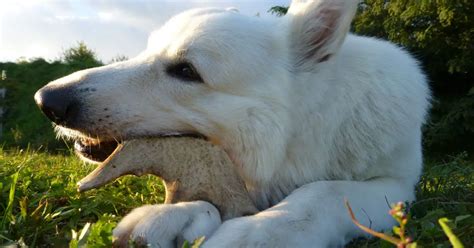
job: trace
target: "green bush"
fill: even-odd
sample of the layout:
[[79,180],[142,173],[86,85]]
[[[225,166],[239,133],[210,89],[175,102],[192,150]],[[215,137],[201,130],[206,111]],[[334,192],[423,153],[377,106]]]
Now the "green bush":
[[41,58],[32,59],[28,61],[24,60],[17,63],[0,63],[0,71],[6,71],[6,80],[0,80],[0,88],[7,88],[6,99],[1,104],[5,107],[6,111],[3,121],[4,126],[2,142],[6,147],[18,147],[25,148],[29,146],[36,149],[41,147],[52,151],[65,148],[64,142],[56,140],[51,123],[41,112],[36,105],[33,98],[36,91],[49,82],[76,71],[100,65],[102,64],[95,58],[95,54],[86,47],[83,43],[79,43],[78,48],[72,48],[67,50],[62,61],[48,62]]
[[63,145],[55,139],[51,123],[39,110],[34,101],[33,96],[36,91],[48,82],[74,71],[70,66],[58,62],[50,63],[42,59],[37,59],[30,62],[26,62],[17,64],[13,63],[0,63],[0,70],[5,70],[7,73],[7,79],[1,82],[1,86],[7,88],[6,98],[3,103],[6,110],[4,118],[3,143],[9,147],[26,147],[30,144],[35,147],[47,147],[51,149],[61,148]]
[[78,68],[84,68],[82,69],[88,68],[95,67],[99,66],[103,64],[98,58],[97,60],[96,53],[87,47],[85,43],[81,41],[82,42],[78,42],[77,47],[73,47],[66,50],[63,54],[63,61],[67,64],[73,67]]

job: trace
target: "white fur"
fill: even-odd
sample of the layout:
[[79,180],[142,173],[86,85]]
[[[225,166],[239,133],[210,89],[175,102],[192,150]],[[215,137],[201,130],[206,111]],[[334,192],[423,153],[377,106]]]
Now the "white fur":
[[173,247],[175,239],[179,238],[178,247],[182,247],[182,241],[187,240],[193,241],[202,236],[209,236],[220,226],[221,222],[218,210],[212,204],[201,201],[179,203],[172,205],[168,204],[156,205],[147,205],[135,209],[121,221],[119,225],[113,230],[114,237],[121,239],[127,240],[129,236],[134,240],[144,241],[153,247],[160,247],[162,248]]
[[[357,4],[356,0],[318,1],[294,1],[287,16],[280,18],[264,18],[244,16],[234,11],[211,9],[191,10],[176,16],[150,37],[148,49],[132,60],[76,73],[51,84],[97,90],[81,95],[84,127],[78,130],[105,139],[120,139],[177,132],[200,132],[223,146],[236,164],[254,200],[263,211],[256,215],[225,221],[204,245],[208,247],[266,246],[271,247],[324,247],[341,246],[362,233],[351,223],[343,199],[348,197],[358,219],[378,230],[390,228],[392,223],[386,202],[414,201],[414,186],[418,181],[422,166],[421,129],[429,103],[430,93],[418,63],[402,49],[385,41],[346,34]],[[184,235],[182,218],[199,219],[194,210],[176,205],[149,207],[130,213],[119,225],[113,234],[121,236],[121,229],[130,230],[132,238],[141,233],[147,241],[168,244],[178,235]],[[167,74],[165,68],[171,63],[184,59],[193,63],[206,83],[184,82]],[[199,223],[203,231],[194,230],[193,237],[212,232],[206,223]],[[174,215],[173,207],[186,214]]]

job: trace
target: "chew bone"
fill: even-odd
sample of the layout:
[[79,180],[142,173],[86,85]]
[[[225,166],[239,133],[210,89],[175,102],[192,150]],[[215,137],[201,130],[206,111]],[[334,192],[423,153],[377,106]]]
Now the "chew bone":
[[110,157],[91,173],[78,183],[78,191],[84,191],[101,186],[123,175],[130,174],[136,175],[153,174],[163,179],[166,189],[165,203],[176,203],[182,201],[204,200],[213,204],[219,209],[223,220],[244,215],[254,214],[258,211],[250,198],[243,182],[237,173],[230,159],[222,149],[205,140],[185,137],[167,137],[165,138],[148,138],[125,141],[114,151]]

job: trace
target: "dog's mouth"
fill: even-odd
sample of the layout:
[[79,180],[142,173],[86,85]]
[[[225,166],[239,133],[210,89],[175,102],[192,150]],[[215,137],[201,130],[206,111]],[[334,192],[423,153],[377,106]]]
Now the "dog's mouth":
[[[77,155],[82,158],[89,161],[94,162],[103,162],[116,150],[118,146],[122,141],[88,138],[83,137],[74,141],[74,149]],[[164,138],[169,137],[189,137],[203,139],[207,140],[207,137],[203,135],[198,133],[180,132],[171,132],[173,133],[168,133],[153,135],[147,135],[140,137],[132,137],[133,139],[149,137],[160,137]]]
[[75,152],[81,157],[91,161],[97,162],[101,162],[107,159],[113,152],[117,147],[119,143],[115,140],[111,141],[100,141],[99,139],[84,138],[75,141],[74,146]]

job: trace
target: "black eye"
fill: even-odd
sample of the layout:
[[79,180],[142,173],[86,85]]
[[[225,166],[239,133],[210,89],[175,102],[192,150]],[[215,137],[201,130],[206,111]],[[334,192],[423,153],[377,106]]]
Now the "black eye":
[[177,64],[169,66],[166,71],[170,76],[178,78],[185,81],[188,81],[203,82],[202,78],[201,77],[194,67],[190,63],[186,62],[182,62]]

